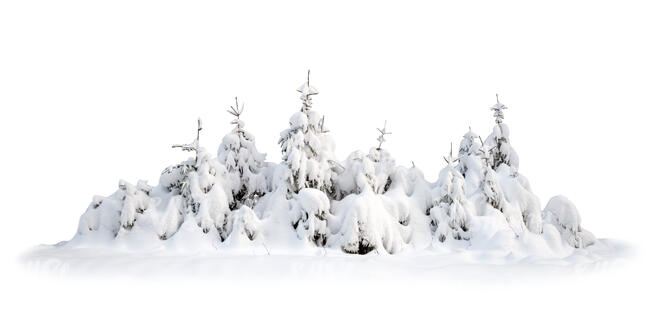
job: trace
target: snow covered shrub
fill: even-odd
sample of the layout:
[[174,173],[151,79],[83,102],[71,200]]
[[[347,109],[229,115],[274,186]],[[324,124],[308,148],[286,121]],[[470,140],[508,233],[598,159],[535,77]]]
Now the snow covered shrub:
[[261,222],[253,211],[250,207],[244,205],[239,209],[234,212],[234,217],[232,231],[228,239],[228,240],[251,241],[258,239],[261,233]]
[[308,76],[307,82],[298,88],[303,104],[300,112],[295,113],[290,120],[290,127],[282,132],[279,142],[282,152],[282,164],[286,165],[290,173],[285,181],[288,189],[291,193],[297,193],[304,188],[314,188],[332,194],[335,190],[332,186],[333,171],[338,165],[334,156],[334,142],[327,134],[328,130],[324,127],[324,116],[310,109],[312,105],[311,96],[318,94],[316,88],[310,85]]
[[401,250],[406,244],[402,228],[409,223],[400,223],[399,216],[396,212],[395,203],[390,197],[375,193],[367,187],[359,194],[352,194],[347,196],[339,202],[333,201],[333,211],[338,223],[333,245],[338,245],[345,253],[365,254],[375,250],[381,250],[392,254]]
[[149,195],[151,188],[147,185],[145,181],[139,181],[136,186],[120,179],[117,192],[108,197],[95,196],[85,213],[81,217],[78,229],[78,234],[87,234],[94,231],[101,231],[116,236],[122,230],[130,230],[134,225],[139,215],[143,214],[150,207],[151,199]]
[[372,148],[369,151],[368,157],[374,164],[374,178],[375,182],[373,188],[374,192],[380,194],[384,193],[390,189],[393,181],[393,174],[395,170],[395,160],[391,156],[389,152],[384,149],[376,148],[378,149]]
[[342,197],[352,193],[359,194],[367,187],[373,192],[381,194],[387,191],[390,187],[392,182],[391,175],[395,168],[395,162],[387,151],[382,149],[370,148],[368,155],[360,151],[356,151],[350,154],[344,163],[344,168],[337,178],[337,186]]
[[141,188],[150,190],[150,187],[146,186],[146,182],[140,180],[137,187],[125,181],[120,180],[119,185],[119,191],[123,202],[120,214],[120,221],[122,228],[129,230],[132,228],[136,219],[136,214],[142,214],[149,207],[150,199],[147,192],[142,190]]
[[395,169],[394,162],[386,150],[378,148],[370,148],[369,155],[357,150],[349,155],[345,162],[345,170],[339,175],[337,184],[344,198],[339,202],[333,201],[333,210],[337,220],[335,227],[337,239],[336,243],[345,253],[365,254],[379,248],[391,253],[399,251],[404,244],[399,227],[400,223],[399,215],[391,212],[395,209],[387,208],[391,199],[383,195],[391,185],[391,175]]
[[232,188],[233,204],[229,207],[233,210],[245,205],[253,208],[259,198],[269,191],[266,178],[262,171],[266,166],[265,160],[266,154],[258,152],[255,143],[255,139],[253,135],[244,129],[244,122],[239,118],[243,110],[243,106],[240,108],[235,97],[235,106],[231,108],[228,112],[236,117],[231,123],[236,125],[232,132],[224,136],[218,150],[218,159],[220,163],[226,167],[229,175],[229,182]]
[[86,210],[82,215],[79,222],[77,233],[80,235],[87,235],[91,233],[98,232],[115,237],[121,228],[120,219],[120,214],[123,204],[120,191],[118,191],[108,197],[94,196],[92,201]]
[[563,196],[555,196],[549,200],[549,201],[544,209],[544,221],[553,225],[561,234],[563,239],[572,246],[576,248],[583,248],[594,244],[596,239],[592,233],[581,227],[581,218],[577,209],[573,203]]
[[474,133],[471,129],[463,136],[463,138],[460,143],[459,152],[459,161],[457,168],[465,180],[468,193],[473,193],[479,186],[482,174],[483,166],[480,155],[481,144],[476,140],[480,137]]
[[452,238],[456,240],[470,240],[469,227],[473,210],[472,206],[466,198],[465,193],[465,186],[463,177],[452,164],[459,159],[452,157],[451,151],[449,156],[444,158],[448,165],[440,172],[438,181],[436,185],[437,192],[433,193],[438,198],[434,200],[433,205],[428,211],[431,221],[431,228],[434,235],[440,242],[444,242],[448,238]]
[[322,192],[317,189],[306,188],[299,191],[291,201],[291,209],[289,213],[292,225],[296,231],[299,239],[312,241],[316,246],[324,246],[327,242],[329,235],[329,231],[327,225],[327,221],[330,216],[330,202],[328,197]]
[[[194,215],[197,223],[204,233],[208,233],[213,228],[217,230],[221,240],[225,240],[229,233],[231,224],[229,203],[232,199],[225,172],[225,168],[201,148],[198,152],[198,164],[190,167],[186,162],[167,169],[162,173],[160,182],[174,195],[180,196],[180,219],[186,214]],[[174,214],[179,212],[173,208],[168,211]],[[176,231],[169,227],[169,231]],[[169,185],[170,179],[173,186]],[[170,224],[175,223],[171,220]]]

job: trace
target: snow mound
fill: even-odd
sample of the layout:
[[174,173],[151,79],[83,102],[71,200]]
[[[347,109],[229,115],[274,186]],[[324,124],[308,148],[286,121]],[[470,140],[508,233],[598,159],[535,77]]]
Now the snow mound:
[[543,211],[546,221],[554,226],[561,234],[563,239],[575,248],[581,248],[593,245],[596,241],[595,236],[590,232],[581,227],[581,218],[574,204],[565,197],[563,196],[556,196],[550,199]]

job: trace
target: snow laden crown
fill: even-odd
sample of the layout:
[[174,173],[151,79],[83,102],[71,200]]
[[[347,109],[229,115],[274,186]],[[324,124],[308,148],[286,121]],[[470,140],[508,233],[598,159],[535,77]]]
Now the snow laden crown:
[[117,191],[108,196],[95,196],[80,220],[77,235],[67,244],[83,246],[111,244],[134,248],[148,248],[260,250],[265,253],[284,252],[342,252],[356,254],[375,252],[380,254],[444,248],[456,249],[489,248],[513,252],[532,246],[541,252],[560,255],[595,244],[595,237],[581,226],[581,219],[574,205],[562,196],[553,197],[543,210],[528,181],[519,171],[519,158],[510,141],[510,130],[504,122],[506,106],[499,101],[491,107],[496,121],[492,132],[484,139],[470,129],[462,138],[457,152],[451,148],[435,182],[429,182],[415,165],[409,167],[399,166],[384,147],[390,134],[385,123],[379,130],[378,145],[351,153],[344,161],[338,161],[334,154],[334,143],[325,124],[325,117],[314,110],[313,99],[319,92],[310,82],[309,77],[298,89],[302,107],[289,118],[289,126],[281,132],[279,142],[282,160],[279,164],[267,162],[265,154],[258,151],[254,137],[245,127],[241,117],[245,108],[237,99],[228,111],[233,117],[233,130],[224,136],[214,158],[200,143],[202,124],[199,118],[195,139],[191,143],[172,146],[193,153],[187,160],[163,169],[156,187],[141,180],[134,184],[120,180]]

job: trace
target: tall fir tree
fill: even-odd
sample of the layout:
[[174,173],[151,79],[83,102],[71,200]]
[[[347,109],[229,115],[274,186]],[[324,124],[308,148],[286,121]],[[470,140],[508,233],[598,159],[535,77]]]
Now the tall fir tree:
[[314,188],[331,195],[335,194],[332,181],[337,165],[334,155],[334,143],[327,133],[328,131],[324,125],[324,117],[317,112],[312,110],[312,96],[317,95],[319,91],[311,85],[308,71],[307,81],[297,89],[300,95],[302,102],[301,110],[293,115],[290,119],[290,127],[282,132],[279,142],[282,152],[282,164],[289,170],[285,180],[289,194],[294,194],[305,188]]
[[228,134],[224,136],[218,150],[218,161],[225,166],[228,172],[230,181],[233,199],[230,205],[231,210],[237,209],[244,205],[253,208],[259,198],[263,196],[268,190],[267,182],[266,178],[262,172],[266,165],[266,154],[259,152],[256,147],[255,138],[252,134],[244,129],[244,122],[240,119],[244,109],[244,104],[240,106],[235,96],[235,105],[230,107],[227,112],[235,117],[231,122],[234,126],[233,130]]

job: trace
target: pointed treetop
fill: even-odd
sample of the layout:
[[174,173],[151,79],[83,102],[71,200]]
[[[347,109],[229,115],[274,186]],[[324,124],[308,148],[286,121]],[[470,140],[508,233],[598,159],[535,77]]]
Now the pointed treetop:
[[310,85],[310,70],[308,70],[307,79],[307,81],[296,90],[302,94],[302,96],[309,96],[318,94],[318,90],[314,87]]
[[230,109],[227,109],[227,112],[236,117],[231,123],[232,124],[236,125],[238,133],[240,130],[241,132],[241,127],[243,123],[240,119],[241,114],[242,114],[244,109],[244,105],[242,104],[241,108],[238,104],[238,99],[239,98],[235,97],[235,106],[230,106]]
[[478,135],[473,132],[470,125],[468,132],[467,132],[463,137],[467,139],[471,139],[472,140],[478,137]]
[[481,148],[480,146],[479,151],[481,154],[481,159],[485,161],[486,165],[487,165],[489,160],[491,157],[491,152],[497,147],[495,146],[491,148],[488,148],[486,144],[485,145],[481,137],[479,135],[480,144],[481,142]]
[[454,142],[450,143],[450,151],[448,156],[445,156],[443,157],[448,166],[452,166],[453,163],[458,161],[459,159],[458,157],[454,157],[453,154],[453,143]]
[[504,104],[500,103],[498,96],[498,94],[496,94],[497,103],[490,108],[494,113],[495,120],[497,124],[499,124],[503,122],[504,117],[503,110],[508,109]]
[[386,142],[385,135],[392,134],[392,132],[390,132],[386,131],[387,120],[386,122],[386,119],[384,125],[382,129],[377,128],[377,129],[380,134],[380,135],[377,139],[379,142],[379,146],[378,144],[377,150],[381,150],[381,147],[384,142]]

